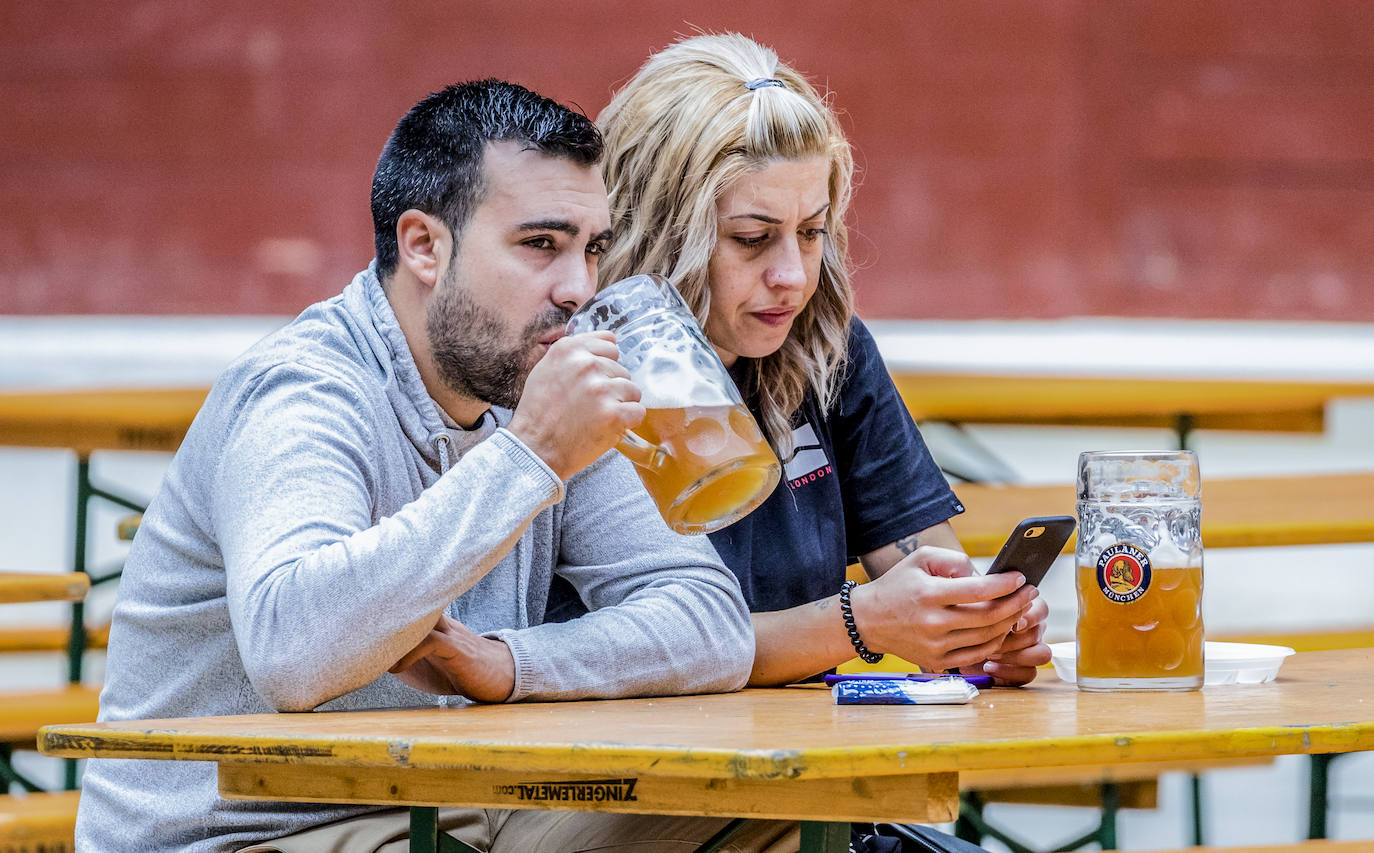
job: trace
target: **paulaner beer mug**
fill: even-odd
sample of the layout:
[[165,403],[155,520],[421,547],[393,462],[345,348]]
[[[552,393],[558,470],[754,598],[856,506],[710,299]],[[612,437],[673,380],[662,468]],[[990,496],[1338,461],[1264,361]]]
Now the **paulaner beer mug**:
[[1204,633],[1201,609],[1203,553],[1200,531],[1200,477],[1197,456],[1191,451],[1152,451],[1144,452],[1087,452],[1080,454],[1077,481],[1079,536],[1076,550],[1078,615],[1077,628],[1077,682],[1080,689],[1091,691],[1136,690],[1182,691],[1201,688],[1204,678]]
[[737,389],[682,298],[663,276],[640,274],[609,285],[580,308],[567,323],[568,334],[608,329],[616,335],[621,361],[640,390],[647,413],[644,422],[616,446],[632,462],[668,526],[679,533],[707,533],[724,527],[747,515],[767,498],[780,479],[781,467],[756,422],[742,402]]

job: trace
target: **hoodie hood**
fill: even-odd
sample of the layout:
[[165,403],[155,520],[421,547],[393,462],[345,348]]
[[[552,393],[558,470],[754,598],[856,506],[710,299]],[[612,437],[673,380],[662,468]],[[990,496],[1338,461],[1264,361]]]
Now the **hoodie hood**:
[[509,422],[509,412],[492,408],[472,429],[462,429],[449,418],[428,393],[404,334],[378,278],[374,260],[368,268],[358,273],[335,301],[350,318],[348,326],[359,349],[371,355],[390,403],[404,434],[427,461],[441,473],[453,464],[457,455],[492,432],[497,424]]

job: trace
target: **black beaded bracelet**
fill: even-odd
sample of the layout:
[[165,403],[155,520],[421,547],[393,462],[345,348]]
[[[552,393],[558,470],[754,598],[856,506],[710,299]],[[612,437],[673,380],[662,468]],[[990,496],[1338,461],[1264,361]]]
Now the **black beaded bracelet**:
[[883,658],[882,654],[872,652],[865,645],[860,637],[853,615],[850,599],[851,590],[857,585],[856,581],[846,580],[842,585],[839,595],[840,606],[844,623],[851,642],[859,657],[866,663],[877,663]]

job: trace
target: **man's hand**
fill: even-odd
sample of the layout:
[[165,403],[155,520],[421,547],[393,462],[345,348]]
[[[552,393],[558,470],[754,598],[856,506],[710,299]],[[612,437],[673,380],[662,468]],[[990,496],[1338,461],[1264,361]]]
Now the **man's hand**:
[[460,694],[476,701],[497,703],[505,701],[514,689],[515,669],[513,656],[504,642],[476,635],[459,622],[442,613],[429,635],[388,670],[405,683],[422,690],[441,695]]
[[[867,647],[876,652],[890,652],[934,672],[981,663],[1002,654],[1008,667],[1022,667],[1032,656],[1025,652],[1037,642],[1044,605],[1033,630],[1029,625],[1033,603],[1040,593],[1035,587],[1024,585],[1024,577],[1015,571],[986,577],[977,575],[968,557],[957,551],[926,546],[918,549],[872,582],[857,587],[852,594],[854,619]],[[1024,619],[1028,624],[1013,643],[1009,635]],[[1034,638],[1026,645],[1027,631]]]
[[599,331],[565,337],[555,342],[531,372],[508,429],[546,462],[561,479],[566,479],[611,449],[626,431],[642,423],[646,410],[640,403],[640,392],[618,360],[619,353],[612,333]]

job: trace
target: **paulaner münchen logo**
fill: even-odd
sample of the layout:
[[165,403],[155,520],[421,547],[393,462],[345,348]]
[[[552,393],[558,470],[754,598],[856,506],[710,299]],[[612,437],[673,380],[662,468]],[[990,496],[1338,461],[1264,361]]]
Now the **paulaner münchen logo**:
[[1116,543],[1103,551],[1097,561],[1097,579],[1099,587],[1107,598],[1117,603],[1128,603],[1136,600],[1146,592],[1151,582],[1152,572],[1148,554],[1130,543]]

